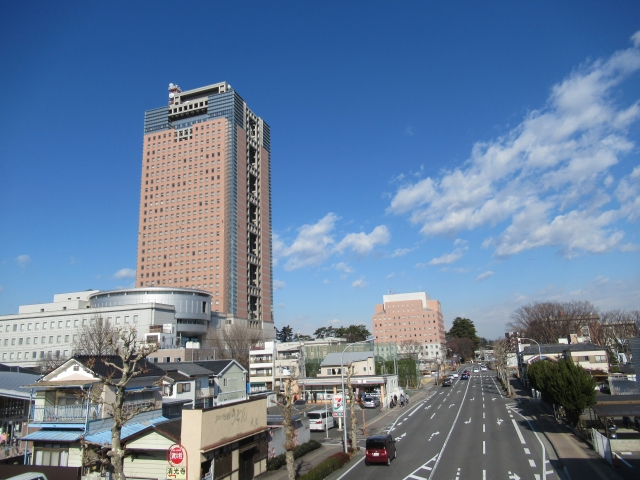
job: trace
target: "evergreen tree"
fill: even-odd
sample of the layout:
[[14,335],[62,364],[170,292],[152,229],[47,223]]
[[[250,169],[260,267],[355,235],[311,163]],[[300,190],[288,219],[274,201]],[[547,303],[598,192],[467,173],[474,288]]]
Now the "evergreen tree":
[[474,349],[478,349],[479,341],[474,323],[470,319],[458,317],[456,317],[453,322],[451,329],[447,333],[447,338],[467,338],[471,340],[474,345]]
[[277,330],[276,337],[276,339],[281,342],[289,342],[293,340],[293,328],[288,325],[283,327],[282,326],[282,330]]
[[562,359],[557,362],[548,360],[538,361],[527,367],[527,375],[533,388],[542,392],[544,399],[552,403],[562,406],[565,410],[568,421],[573,425],[577,425],[580,419],[580,413],[595,402],[595,389],[596,381],[581,366],[574,364],[571,359]]

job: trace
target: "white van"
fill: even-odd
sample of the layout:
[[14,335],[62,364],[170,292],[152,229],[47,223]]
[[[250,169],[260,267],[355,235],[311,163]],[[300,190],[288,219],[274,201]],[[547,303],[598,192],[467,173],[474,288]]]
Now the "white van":
[[309,420],[310,430],[318,430],[323,431],[328,428],[331,428],[337,426],[336,419],[332,416],[332,412],[329,410],[315,410],[307,412],[307,417]]

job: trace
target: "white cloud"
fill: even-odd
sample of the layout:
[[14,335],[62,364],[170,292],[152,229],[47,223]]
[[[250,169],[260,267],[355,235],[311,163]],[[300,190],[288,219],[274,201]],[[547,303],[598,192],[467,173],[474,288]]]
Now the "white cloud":
[[285,265],[285,270],[292,270],[303,267],[320,264],[328,258],[331,252],[330,247],[335,243],[330,234],[334,228],[335,222],[339,219],[335,214],[329,213],[315,224],[309,225],[304,225],[299,229],[298,236],[291,245],[287,247],[284,243],[278,246],[278,255],[289,258]]
[[353,269],[350,266],[343,262],[341,262],[333,266],[335,269],[342,272],[347,274],[352,273],[353,273]]
[[393,272],[389,274],[385,277],[387,278],[391,278],[395,277],[395,272]]
[[330,281],[328,279],[324,279],[326,280],[323,280],[323,284],[330,284]]
[[273,283],[273,287],[274,291],[276,291],[284,288],[286,285],[284,281],[279,281],[281,280],[274,279]]
[[131,278],[135,278],[136,274],[136,271],[132,269],[128,268],[124,268],[119,270],[113,275],[113,278],[120,279]]
[[623,252],[635,252],[640,251],[640,244],[626,243],[628,244],[621,245],[619,249]]
[[0,292],[4,291],[3,290],[3,288],[1,285],[0,287]]
[[478,277],[476,279],[477,282],[481,282],[494,275],[494,272],[490,271],[488,271],[478,275]]
[[412,127],[410,125],[406,127],[404,131],[404,135],[408,136],[412,136],[414,135],[414,131]]
[[429,265],[433,265],[448,264],[453,263],[462,257],[462,249],[455,249],[453,252],[434,258],[429,262]]
[[273,235],[274,266],[280,258],[286,258],[285,270],[294,270],[302,267],[319,265],[328,259],[331,255],[349,250],[361,255],[369,253],[377,246],[387,244],[390,238],[390,234],[386,226],[382,225],[377,227],[369,234],[363,232],[347,234],[337,245],[334,239],[333,232],[339,217],[333,213],[329,213],[315,224],[303,225],[298,231],[297,236],[289,246],[276,234]]
[[22,254],[24,255],[20,255],[15,259],[18,264],[20,267],[24,267],[28,266],[31,262],[32,260],[30,256],[28,255]]
[[393,258],[403,256],[415,250],[415,248],[399,248],[401,249],[397,249],[392,253],[391,257]]
[[363,288],[367,285],[365,281],[364,282],[364,277],[359,278],[361,279],[355,280],[352,284],[352,288]]
[[488,142],[479,142],[474,145],[469,159],[462,165],[435,178],[426,178],[413,183],[406,183],[398,189],[388,208],[389,214],[408,214],[411,222],[420,226],[423,235],[452,235],[459,231],[493,227],[504,222],[508,224],[497,237],[485,240],[484,245],[494,247],[496,256],[508,256],[533,248],[550,245],[557,246],[564,255],[572,257],[582,252],[599,253],[613,250],[623,240],[622,221],[640,219],[640,171],[622,177],[617,183],[611,171],[621,157],[636,148],[627,131],[628,127],[640,118],[640,101],[627,106],[617,105],[617,87],[627,78],[640,69],[640,31],[632,37],[634,47],[616,52],[609,58],[585,64],[552,88],[546,105],[541,109],[530,112],[519,125],[503,136]]
[[336,250],[341,252],[348,248],[359,254],[366,254],[372,251],[377,245],[384,245],[388,243],[390,239],[390,234],[387,227],[383,225],[374,228],[374,229],[369,235],[363,232],[357,233],[353,233],[346,235],[342,241],[336,246]]

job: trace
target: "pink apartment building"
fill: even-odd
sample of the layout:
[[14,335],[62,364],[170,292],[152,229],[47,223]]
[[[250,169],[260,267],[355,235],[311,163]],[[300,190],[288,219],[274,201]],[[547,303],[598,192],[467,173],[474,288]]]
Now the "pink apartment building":
[[425,360],[445,357],[445,331],[441,305],[438,300],[432,300],[426,292],[383,295],[383,304],[375,304],[375,313],[372,317],[373,331],[376,344],[396,343],[399,353],[407,351],[418,352],[420,360]]
[[262,322],[273,322],[272,307],[270,168],[270,130],[268,124],[254,114],[239,95],[225,82],[182,92],[178,86],[170,84],[168,105],[145,112],[142,164],[136,287],[165,286],[194,288],[208,291],[212,294],[211,311],[250,321],[254,327],[266,327]]

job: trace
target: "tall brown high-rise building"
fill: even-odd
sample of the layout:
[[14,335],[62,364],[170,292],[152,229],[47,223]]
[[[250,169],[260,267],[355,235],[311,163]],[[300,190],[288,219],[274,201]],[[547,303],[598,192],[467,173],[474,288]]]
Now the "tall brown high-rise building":
[[211,310],[250,321],[252,326],[263,327],[262,322],[273,322],[270,178],[270,127],[253,113],[227,82],[184,91],[170,83],[168,106],[145,111],[136,287],[160,286],[185,287],[206,290],[212,294]]

